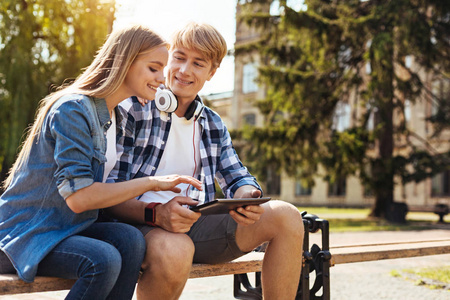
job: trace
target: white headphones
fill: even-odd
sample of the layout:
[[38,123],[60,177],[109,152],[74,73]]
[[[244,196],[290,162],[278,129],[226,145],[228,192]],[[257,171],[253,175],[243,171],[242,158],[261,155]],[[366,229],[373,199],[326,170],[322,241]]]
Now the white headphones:
[[[158,110],[170,113],[174,112],[178,107],[178,102],[174,94],[162,84],[157,88],[155,96],[155,103]],[[204,108],[204,106],[200,99],[198,98],[191,103],[186,112],[184,116],[189,121],[194,115],[194,121],[196,121],[202,112]]]

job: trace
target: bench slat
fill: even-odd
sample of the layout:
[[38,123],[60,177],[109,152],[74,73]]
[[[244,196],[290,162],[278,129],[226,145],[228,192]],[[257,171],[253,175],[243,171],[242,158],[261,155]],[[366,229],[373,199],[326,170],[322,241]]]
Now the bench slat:
[[436,246],[432,247],[409,249],[402,249],[371,251],[355,253],[349,253],[333,254],[331,258],[331,266],[338,264],[361,262],[374,261],[379,260],[401,258],[405,258],[422,256],[433,255],[446,254],[450,253],[450,246]]
[[13,274],[0,274],[0,295],[10,294],[27,293],[41,292],[62,290],[69,289],[72,287],[76,280],[64,279],[52,277],[42,277],[38,276],[33,283],[27,283],[19,279],[17,275]]
[[261,271],[262,267],[262,261],[264,253],[252,252],[242,257],[230,262],[217,264],[193,264],[191,269],[190,278],[196,278],[214,276],[218,276],[234,274],[241,274],[246,273],[257,272]]
[[[373,245],[359,245],[352,247],[348,247],[332,248],[331,266],[337,264],[372,261],[387,259],[414,257],[430,255],[446,254],[450,254],[450,240],[439,240],[441,241],[413,242],[408,243],[400,242],[394,245],[392,243]],[[262,260],[264,253],[252,252],[232,262],[212,265],[208,264],[193,264],[189,278],[195,278],[236,274],[251,273],[261,271],[262,267]],[[18,275],[8,274],[4,274],[0,276],[0,295],[62,290],[69,289],[74,284],[75,280],[47,277],[37,277],[33,283],[26,283],[18,279]]]

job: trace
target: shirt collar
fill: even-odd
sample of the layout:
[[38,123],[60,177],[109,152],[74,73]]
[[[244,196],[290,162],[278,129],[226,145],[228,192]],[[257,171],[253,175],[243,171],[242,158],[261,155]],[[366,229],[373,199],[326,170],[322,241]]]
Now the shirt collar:
[[105,99],[101,98],[94,98],[94,104],[96,109],[100,124],[103,128],[109,121],[110,123],[110,116],[106,103]]

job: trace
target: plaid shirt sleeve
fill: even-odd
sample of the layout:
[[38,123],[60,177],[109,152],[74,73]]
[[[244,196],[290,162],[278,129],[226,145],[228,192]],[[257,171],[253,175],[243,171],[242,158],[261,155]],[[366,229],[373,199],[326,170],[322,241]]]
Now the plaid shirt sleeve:
[[229,198],[232,198],[237,189],[245,185],[250,185],[262,191],[254,176],[249,173],[247,168],[241,162],[233,146],[229,132],[218,115],[213,113],[210,122],[208,122],[209,132],[212,141],[217,140],[219,143],[217,149],[210,150],[217,153],[216,161],[217,161],[215,176],[225,196]]

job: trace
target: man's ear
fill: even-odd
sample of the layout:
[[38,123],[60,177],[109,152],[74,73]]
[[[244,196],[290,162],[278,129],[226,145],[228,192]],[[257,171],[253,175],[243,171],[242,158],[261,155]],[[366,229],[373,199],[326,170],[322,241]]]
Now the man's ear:
[[217,69],[218,68],[212,68],[209,74],[209,78],[208,76],[207,81],[210,81],[214,75]]

